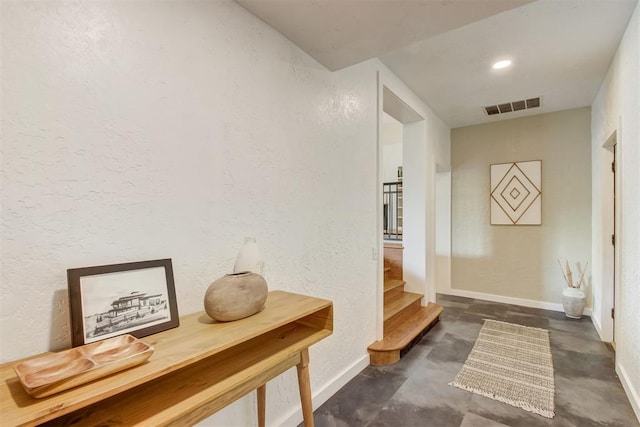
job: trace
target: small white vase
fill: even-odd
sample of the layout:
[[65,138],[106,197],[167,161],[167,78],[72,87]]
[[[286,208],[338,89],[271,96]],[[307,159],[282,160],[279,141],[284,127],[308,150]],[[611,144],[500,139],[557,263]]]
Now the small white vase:
[[264,275],[264,263],[256,241],[255,237],[247,237],[244,244],[240,250],[236,258],[233,271],[235,273],[239,273],[248,271],[256,273],[260,275]]
[[579,319],[582,317],[585,305],[585,296],[584,292],[577,288],[564,288],[562,294],[562,301],[564,310],[567,317],[575,319]]

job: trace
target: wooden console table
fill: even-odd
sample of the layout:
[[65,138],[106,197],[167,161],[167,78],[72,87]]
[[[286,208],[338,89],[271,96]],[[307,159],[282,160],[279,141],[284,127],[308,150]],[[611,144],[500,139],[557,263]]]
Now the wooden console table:
[[314,426],[308,367],[309,360],[308,347],[333,333],[333,306],[331,301],[280,291],[273,291],[269,294],[264,310],[254,316],[233,322],[219,323],[212,320],[203,312],[181,317],[179,327],[141,339],[155,348],[155,352],[146,363],[87,384],[41,399],[32,398],[23,389],[12,368],[20,360],[0,365],[0,419],[3,426],[49,424],[54,425],[141,425],[150,426],[173,425],[191,425],[204,419],[246,394],[257,389],[258,395],[258,422],[261,427],[265,425],[266,382],[296,365],[305,427]]

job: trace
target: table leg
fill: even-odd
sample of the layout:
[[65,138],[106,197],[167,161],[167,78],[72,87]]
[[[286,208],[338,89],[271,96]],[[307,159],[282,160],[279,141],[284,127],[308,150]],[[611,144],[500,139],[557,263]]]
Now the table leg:
[[313,411],[310,386],[309,371],[308,367],[309,363],[309,358],[308,347],[300,352],[301,360],[297,367],[298,380],[300,393],[304,424],[305,427],[314,427]]
[[264,384],[257,388],[257,394],[258,416],[258,427],[265,427],[266,419],[265,415],[266,415],[265,409],[266,405],[266,384]]

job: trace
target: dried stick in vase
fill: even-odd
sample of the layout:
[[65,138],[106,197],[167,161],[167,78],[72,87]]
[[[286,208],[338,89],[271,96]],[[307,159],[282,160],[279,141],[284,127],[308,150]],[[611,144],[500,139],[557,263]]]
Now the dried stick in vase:
[[581,273],[577,288],[578,287],[582,287],[584,275],[586,271],[588,265],[588,261],[587,261]]
[[573,288],[574,286],[573,282],[572,273],[567,259],[566,261],[566,271],[567,279],[569,287]]
[[563,277],[567,285],[569,286],[569,283],[566,276],[563,268],[558,258],[557,261],[561,270]]

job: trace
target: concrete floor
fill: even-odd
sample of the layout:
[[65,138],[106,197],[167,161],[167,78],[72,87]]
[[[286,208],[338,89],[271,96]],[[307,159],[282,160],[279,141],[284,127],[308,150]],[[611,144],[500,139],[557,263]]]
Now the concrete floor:
[[[640,427],[614,369],[613,353],[608,346],[600,341],[590,319],[570,320],[562,313],[457,297],[438,295],[438,301],[445,309],[440,321],[398,364],[382,367],[367,367],[314,413],[316,427],[397,426],[475,427],[520,426],[526,427],[547,426],[613,426]],[[467,358],[485,318],[505,321],[549,330],[555,374],[555,418],[549,419],[448,385],[453,379]]]

